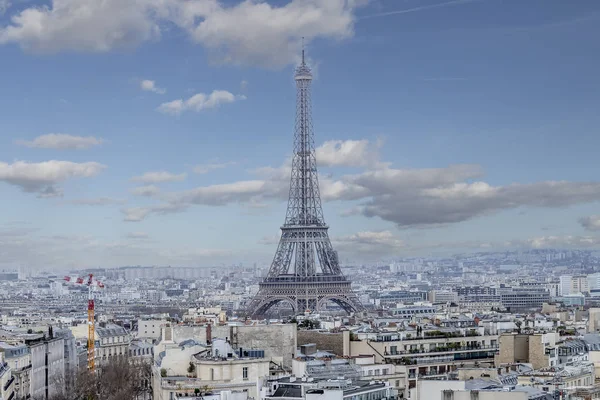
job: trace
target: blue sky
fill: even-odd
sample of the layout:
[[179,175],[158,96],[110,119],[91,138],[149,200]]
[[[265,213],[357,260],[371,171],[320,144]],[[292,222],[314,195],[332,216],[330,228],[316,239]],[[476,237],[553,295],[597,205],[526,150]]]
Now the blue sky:
[[56,0],[48,1],[0,0],[0,186],[4,206],[0,211],[0,266],[63,267],[140,264],[203,265],[270,262],[284,216],[295,107],[293,72],[304,35],[315,78],[313,85],[313,113],[325,212],[333,242],[343,260],[374,261],[409,255],[497,248],[596,248],[600,246],[598,133],[600,96],[599,62],[600,4],[596,1],[526,0],[487,0],[459,1],[401,0],[254,1],[180,0]]

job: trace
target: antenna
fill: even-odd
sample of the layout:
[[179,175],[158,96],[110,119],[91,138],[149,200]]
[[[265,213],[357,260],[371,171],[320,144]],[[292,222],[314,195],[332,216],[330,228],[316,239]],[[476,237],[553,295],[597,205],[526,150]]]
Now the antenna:
[[306,64],[305,63],[305,52],[304,35],[302,38],[302,65]]

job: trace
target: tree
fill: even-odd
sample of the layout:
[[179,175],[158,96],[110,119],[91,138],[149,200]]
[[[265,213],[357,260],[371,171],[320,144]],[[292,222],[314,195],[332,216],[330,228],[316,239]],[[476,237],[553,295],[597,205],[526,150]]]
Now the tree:
[[190,361],[189,365],[187,369],[187,372],[190,374],[194,373],[195,369],[195,367],[193,363],[193,362]]
[[516,319],[515,324],[517,328],[517,332],[519,333],[521,332],[521,328],[522,322],[521,320],[517,320]]
[[84,367],[75,374],[73,385],[67,389],[64,383],[56,382],[57,392],[48,399],[53,400],[134,400],[147,393],[151,393],[151,384],[152,368],[150,362],[123,358],[112,358],[108,363],[98,365],[96,372],[92,373]]
[[303,328],[310,330],[311,329],[319,329],[320,327],[320,321],[316,320],[305,319],[298,325],[298,329]]

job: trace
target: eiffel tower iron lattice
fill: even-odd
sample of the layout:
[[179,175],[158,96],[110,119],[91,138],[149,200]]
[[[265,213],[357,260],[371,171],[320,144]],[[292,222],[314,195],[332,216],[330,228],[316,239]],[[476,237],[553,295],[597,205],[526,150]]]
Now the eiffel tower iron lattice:
[[260,284],[259,291],[250,303],[246,310],[249,315],[262,316],[272,307],[281,302],[289,303],[296,314],[306,310],[321,311],[327,302],[334,302],[349,313],[363,310],[363,306],[351,288],[351,282],[345,278],[339,265],[338,256],[331,243],[328,234],[328,227],[324,220],[319,190],[313,129],[311,113],[311,90],[312,72],[306,63],[303,49],[301,64],[296,68],[295,77],[297,92],[297,103],[294,139],[294,151],[292,165],[288,205],[285,221],[281,229],[281,236],[277,250],[267,276]]

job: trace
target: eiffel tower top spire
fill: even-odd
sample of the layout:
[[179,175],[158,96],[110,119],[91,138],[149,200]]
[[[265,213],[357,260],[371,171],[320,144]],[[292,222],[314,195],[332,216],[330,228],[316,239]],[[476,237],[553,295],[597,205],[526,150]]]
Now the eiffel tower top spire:
[[294,145],[288,207],[284,226],[315,226],[326,227],[322,211],[318,179],[312,117],[311,92],[312,74],[310,67],[305,63],[305,53],[303,48],[302,53],[302,63],[296,68],[295,77],[297,93],[296,106],[296,116],[294,136]]
[[[304,39],[303,37],[302,43],[301,64],[297,66],[295,74],[295,80],[297,81],[301,80],[308,81],[312,80],[312,72],[310,68],[306,63],[305,56]],[[308,100],[310,103],[310,98]]]

